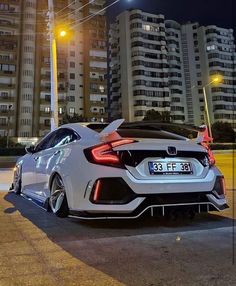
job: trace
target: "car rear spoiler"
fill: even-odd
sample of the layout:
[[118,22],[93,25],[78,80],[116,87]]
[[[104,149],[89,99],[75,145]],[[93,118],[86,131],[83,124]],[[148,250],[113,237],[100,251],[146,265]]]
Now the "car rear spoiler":
[[118,140],[122,138],[116,131],[120,125],[124,122],[124,119],[118,119],[112,122],[107,126],[99,133],[99,137],[101,141],[106,142],[112,141],[114,140]]

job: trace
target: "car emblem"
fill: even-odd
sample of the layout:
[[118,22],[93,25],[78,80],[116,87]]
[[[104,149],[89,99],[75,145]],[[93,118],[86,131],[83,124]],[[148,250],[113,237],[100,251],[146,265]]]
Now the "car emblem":
[[167,151],[168,154],[171,155],[177,155],[177,152],[176,148],[172,146],[168,146]]

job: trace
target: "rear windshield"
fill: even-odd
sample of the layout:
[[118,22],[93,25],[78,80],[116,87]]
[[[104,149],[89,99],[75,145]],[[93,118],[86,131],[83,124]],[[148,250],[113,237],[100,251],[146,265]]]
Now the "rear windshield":
[[176,134],[171,133],[163,130],[153,130],[135,129],[118,129],[117,132],[118,132],[120,136],[124,137],[139,138],[145,138],[164,139],[185,140],[187,139],[183,137]]
[[[116,131],[118,132],[120,136],[124,137],[139,138],[143,138],[164,139],[185,140],[186,140],[185,134],[183,134],[183,136],[171,132],[171,130],[166,131],[156,127],[150,126],[144,126],[136,127],[127,126],[123,123],[120,128]],[[109,124],[105,123],[90,123],[86,125],[86,126],[93,130],[100,132]]]

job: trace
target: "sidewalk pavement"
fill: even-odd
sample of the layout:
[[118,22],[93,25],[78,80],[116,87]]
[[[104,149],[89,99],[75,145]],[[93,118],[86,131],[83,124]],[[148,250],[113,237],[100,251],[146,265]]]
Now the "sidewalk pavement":
[[8,191],[10,186],[12,182],[13,176],[13,169],[11,168],[9,169],[0,169],[0,192],[3,191]]
[[34,209],[27,209],[28,218],[23,215],[20,210],[19,211],[13,201],[17,200],[17,204],[24,204],[25,200],[14,197],[14,194],[8,194],[0,193],[0,282],[0,286],[54,286],[56,285],[65,286],[69,285],[74,286],[78,285],[89,286],[119,286],[124,285],[104,272],[88,265],[65,250],[47,236],[47,234],[30,220],[35,213],[40,216],[43,224],[47,223],[50,227],[49,213],[38,212]]

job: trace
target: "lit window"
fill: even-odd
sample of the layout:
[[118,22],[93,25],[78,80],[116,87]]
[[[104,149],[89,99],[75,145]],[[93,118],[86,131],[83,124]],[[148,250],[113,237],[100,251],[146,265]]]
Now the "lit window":
[[146,31],[150,31],[151,29],[150,25],[143,25],[143,29]]
[[103,93],[105,92],[105,87],[101,85],[99,87],[100,92]]
[[74,114],[75,112],[75,108],[69,108],[69,112],[70,114]]
[[50,107],[45,107],[45,113],[50,113]]

